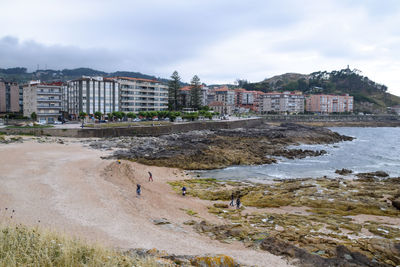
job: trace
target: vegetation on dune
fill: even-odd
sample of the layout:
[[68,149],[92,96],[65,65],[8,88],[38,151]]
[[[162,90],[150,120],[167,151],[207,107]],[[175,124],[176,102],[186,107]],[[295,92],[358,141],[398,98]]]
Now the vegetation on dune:
[[80,240],[69,238],[55,233],[42,230],[38,228],[31,228],[21,225],[3,226],[0,231],[0,266],[128,266],[157,266],[156,262],[149,259],[138,259],[124,255],[123,253],[104,248],[98,245],[90,245]]

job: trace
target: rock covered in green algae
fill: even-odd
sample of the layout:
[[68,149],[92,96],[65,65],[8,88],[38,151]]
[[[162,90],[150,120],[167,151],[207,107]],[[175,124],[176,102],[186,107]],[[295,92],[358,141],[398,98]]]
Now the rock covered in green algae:
[[[390,218],[395,221],[400,215],[400,211],[393,207],[390,201],[400,197],[400,190],[397,189],[400,184],[400,178],[360,179],[352,180],[319,178],[321,179],[302,179],[278,180],[271,184],[256,184],[247,182],[221,181],[213,179],[191,179],[171,183],[177,191],[182,184],[188,187],[193,196],[205,199],[219,201],[209,207],[209,211],[217,216],[226,220],[226,224],[216,225],[205,222],[192,222],[193,227],[199,232],[222,242],[231,242],[237,240],[244,242],[249,246],[260,247],[260,241],[266,237],[272,237],[302,249],[309,254],[316,255],[323,258],[335,259],[339,257],[341,261],[357,258],[357,265],[353,262],[348,266],[383,266],[400,264],[400,259],[396,251],[400,237],[400,230],[398,226],[389,223],[383,218]],[[256,207],[256,210],[227,208],[231,192],[240,193],[242,197],[242,203],[247,207]],[[338,256],[338,246],[351,248],[350,252]],[[358,216],[369,216],[369,221],[361,222],[353,219]],[[360,259],[364,257],[375,265],[362,265]],[[294,211],[285,212],[287,207]],[[374,221],[375,216],[379,216],[379,220]],[[226,205],[221,205],[221,201],[225,201]],[[281,213],[275,213],[281,209]],[[387,245],[381,244],[379,240]]]

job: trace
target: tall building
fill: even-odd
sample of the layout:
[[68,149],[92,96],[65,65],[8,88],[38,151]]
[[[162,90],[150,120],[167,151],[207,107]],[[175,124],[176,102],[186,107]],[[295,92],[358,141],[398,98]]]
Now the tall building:
[[23,86],[23,104],[24,108],[23,112],[25,117],[30,117],[34,111],[37,115],[37,121],[45,123],[54,123],[58,118],[61,114],[62,106],[62,82],[50,83],[40,83],[40,81],[33,81],[26,85]]
[[8,82],[0,79],[0,113],[18,112],[20,111],[19,96],[19,88],[17,83],[12,82]]
[[306,110],[310,112],[326,113],[339,112],[353,112],[353,100],[354,102],[353,96],[349,96],[348,94],[340,96],[338,95],[326,95],[321,94],[317,95],[313,95],[307,96],[306,101]]
[[120,89],[120,111],[127,112],[154,111],[168,110],[168,86],[163,84],[156,80],[141,79],[137,78],[121,77],[116,77],[115,80],[118,84]]
[[235,91],[231,90],[227,87],[224,87],[213,90],[215,95],[214,97],[215,101],[211,102],[208,106],[215,111],[223,115],[230,115],[232,114],[234,110],[235,100]]
[[75,80],[69,81],[63,95],[64,103],[64,111],[68,113],[73,120],[78,117],[80,112],[84,112],[87,114],[93,114],[98,111],[104,114],[107,114],[116,111],[120,111],[120,95],[119,84],[115,79],[99,77],[89,77],[83,76],[83,77]]
[[273,112],[280,113],[304,113],[304,95],[300,92],[282,92],[284,93],[276,92],[272,92],[270,93],[264,93],[262,99],[260,102],[260,112],[263,113]]

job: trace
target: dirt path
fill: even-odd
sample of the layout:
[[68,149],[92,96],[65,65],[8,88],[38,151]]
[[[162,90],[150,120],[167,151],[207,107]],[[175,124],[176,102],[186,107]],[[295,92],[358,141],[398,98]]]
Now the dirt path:
[[[65,144],[49,143],[38,143],[32,139],[20,144],[0,145],[0,158],[3,162],[0,166],[0,221],[13,221],[30,225],[38,225],[115,247],[128,248],[155,248],[176,254],[189,254],[222,253],[233,257],[244,264],[262,266],[288,266],[285,260],[266,252],[246,248],[240,243],[224,244],[195,233],[190,226],[186,226],[182,223],[195,218],[187,214],[186,210],[198,211],[198,216],[213,222],[220,220],[206,211],[209,202],[189,197],[184,197],[174,192],[166,182],[170,180],[184,179],[186,175],[181,171],[174,169],[146,166],[125,161],[120,165],[113,161],[101,159],[107,152],[91,149],[71,140]],[[171,224],[155,225],[152,220],[166,218]],[[135,191],[137,182],[142,185],[142,196],[138,198]],[[148,171],[153,172],[154,182],[148,182]],[[16,212],[11,214],[13,208]]]

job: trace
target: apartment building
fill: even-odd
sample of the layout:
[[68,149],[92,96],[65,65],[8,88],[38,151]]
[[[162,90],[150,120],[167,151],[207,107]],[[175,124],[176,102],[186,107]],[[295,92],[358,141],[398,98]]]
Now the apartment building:
[[19,93],[19,88],[17,83],[4,81],[5,80],[0,79],[0,113],[20,112]]
[[119,83],[113,79],[100,77],[91,77],[83,76],[83,77],[75,80],[69,81],[63,95],[64,103],[64,111],[68,113],[73,120],[78,117],[80,112],[84,112],[88,114],[93,114],[98,111],[104,114],[107,114],[115,111],[119,111],[120,96],[119,93]]
[[161,83],[161,82],[154,80],[143,79],[124,77],[116,77],[115,80],[119,85],[120,91],[120,111],[127,112],[154,111],[168,110],[168,86]]
[[39,81],[33,81],[28,84],[23,86],[23,108],[24,106],[23,115],[29,118],[34,111],[37,115],[37,121],[45,123],[54,123],[58,118],[61,114],[62,106],[62,82],[50,83],[42,83]]
[[267,113],[271,112],[276,113],[304,113],[304,95],[300,92],[272,92],[270,93],[264,93],[261,101],[260,102],[260,113]]
[[306,101],[306,110],[310,112],[324,113],[324,114],[328,113],[339,112],[353,112],[353,105],[354,101],[353,96],[349,96],[348,94],[340,96],[338,95],[326,95],[320,94],[318,95],[313,95],[307,96]]
[[211,102],[209,105],[210,108],[219,113],[223,115],[229,115],[233,114],[234,109],[235,105],[235,91],[230,89],[226,87],[220,87],[222,88],[214,89],[213,91],[215,95],[215,101]]
[[[185,86],[181,88],[180,87],[179,96],[179,101],[181,106],[184,107],[190,107],[191,105],[191,92],[192,86]],[[209,101],[210,90],[207,86],[201,85],[201,91],[200,95],[201,99],[201,105],[203,106],[208,105],[208,104],[213,101]]]

